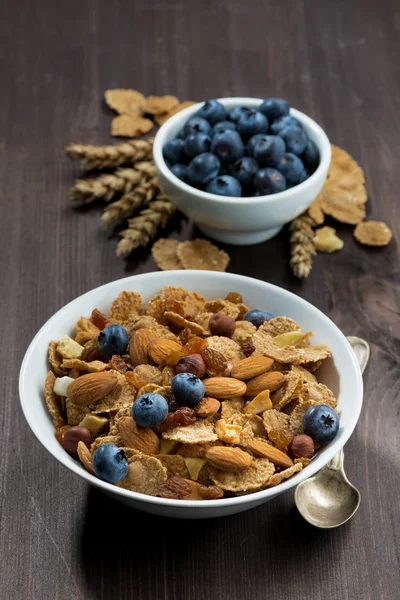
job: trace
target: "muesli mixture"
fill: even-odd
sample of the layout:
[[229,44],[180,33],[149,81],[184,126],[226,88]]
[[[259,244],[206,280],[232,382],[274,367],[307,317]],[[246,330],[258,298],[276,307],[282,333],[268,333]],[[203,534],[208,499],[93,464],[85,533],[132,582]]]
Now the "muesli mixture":
[[273,315],[263,310],[246,306],[240,294],[231,291],[226,297],[208,301],[199,294],[167,285],[143,307],[142,296],[135,291],[122,291],[114,301],[107,315],[95,308],[89,317],[82,316],[74,326],[74,336],[67,335],[49,344],[50,369],[45,382],[45,400],[56,430],[55,436],[69,454],[78,460],[93,476],[131,491],[169,499],[207,500],[251,493],[277,485],[305,467],[319,447],[335,438],[339,425],[334,394],[316,378],[316,370],[331,353],[327,345],[311,343],[312,332],[303,332],[298,324],[289,317]]

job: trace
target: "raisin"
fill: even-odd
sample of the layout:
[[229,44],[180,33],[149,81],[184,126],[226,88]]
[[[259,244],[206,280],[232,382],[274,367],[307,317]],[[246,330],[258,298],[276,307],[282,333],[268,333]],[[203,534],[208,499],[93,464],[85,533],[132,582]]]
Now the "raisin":
[[107,316],[108,315],[106,315],[96,308],[92,311],[90,319],[95,326],[102,330],[109,324],[109,320]]
[[54,436],[60,444],[64,433],[69,429],[70,429],[70,425],[66,425],[62,427],[57,429],[55,434],[54,435]]
[[95,360],[99,360],[105,362],[104,357],[101,356],[98,350],[98,340],[96,336],[84,344],[84,349],[81,357],[83,361],[90,362]]
[[184,315],[184,319],[185,319],[190,322],[197,323],[197,321],[191,316],[187,314]]
[[289,432],[284,429],[275,430],[271,429],[268,434],[268,439],[273,442],[278,449],[283,450],[287,448],[293,437]]
[[243,300],[242,295],[236,292],[229,292],[226,297],[225,300],[226,300],[235,304],[239,304],[242,303]]
[[165,397],[165,399],[168,405],[169,411],[170,412],[174,412],[180,409],[180,406],[172,393],[167,393]]
[[182,499],[190,495],[192,489],[190,484],[183,478],[179,476],[173,476],[159,486],[158,495],[163,498],[174,499]]
[[198,494],[205,500],[218,499],[224,496],[224,494],[223,490],[214,485],[206,486],[200,485],[197,489]]
[[196,414],[194,410],[188,407],[180,407],[174,414],[174,418],[175,422],[181,425],[186,426],[193,424],[196,420]]
[[125,375],[126,380],[130,386],[135,388],[138,390],[142,387],[148,383],[149,383],[148,380],[131,371],[127,371]]
[[121,356],[117,355],[113,355],[109,363],[111,368],[112,369],[120,372],[121,373],[125,373],[128,369],[126,362],[125,362]]
[[197,336],[193,336],[183,347],[183,349],[184,355],[199,354],[201,350],[207,346],[207,340],[204,339]]
[[159,435],[168,430],[175,425],[175,413],[171,412],[167,415],[166,419],[159,425],[154,427],[153,426],[153,431]]
[[242,350],[245,356],[248,357],[255,352],[255,347],[252,341],[245,341],[242,345]]
[[217,372],[222,372],[226,370],[228,365],[226,360],[222,353],[218,351],[211,348],[206,347],[201,351],[201,355],[207,366],[209,370],[210,369]]

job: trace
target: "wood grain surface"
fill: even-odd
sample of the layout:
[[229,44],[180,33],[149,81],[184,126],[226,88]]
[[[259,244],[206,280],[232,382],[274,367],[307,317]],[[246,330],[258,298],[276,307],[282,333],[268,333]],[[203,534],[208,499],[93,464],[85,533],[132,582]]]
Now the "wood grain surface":
[[[163,1],[159,0],[20,1],[0,4],[1,69],[0,118],[1,393],[0,428],[0,598],[10,600],[93,600],[97,599],[234,600],[394,600],[399,597],[399,357],[400,351],[399,204],[400,170],[398,165],[400,98],[398,59],[400,48],[400,14],[397,0],[276,1],[244,0]],[[386,249],[370,250],[355,243],[350,226],[337,227],[346,244],[342,253],[318,256],[310,278],[302,283],[292,277],[288,268],[288,232],[282,232],[275,240],[250,248],[225,247],[231,255],[230,271],[266,280],[294,291],[326,312],[345,333],[363,336],[371,343],[372,355],[365,377],[365,404],[358,427],[345,449],[348,476],[362,491],[362,504],[355,518],[340,530],[322,532],[306,524],[295,510],[292,492],[244,514],[206,522],[183,522],[146,516],[127,508],[85,484],[53,460],[28,429],[19,406],[17,379],[22,356],[36,331],[61,306],[87,290],[120,277],[156,269],[148,250],[136,252],[126,262],[115,256],[116,236],[108,238],[99,228],[99,206],[84,210],[72,209],[66,194],[79,169],[63,155],[63,147],[72,141],[108,143],[111,113],[101,100],[106,88],[132,86],[148,94],[174,93],[180,98],[197,100],[221,96],[281,96],[316,119],[325,128],[332,142],[346,148],[365,168],[369,197],[368,216],[389,222],[396,237]],[[190,222],[177,218],[170,235],[183,239],[198,234]]]

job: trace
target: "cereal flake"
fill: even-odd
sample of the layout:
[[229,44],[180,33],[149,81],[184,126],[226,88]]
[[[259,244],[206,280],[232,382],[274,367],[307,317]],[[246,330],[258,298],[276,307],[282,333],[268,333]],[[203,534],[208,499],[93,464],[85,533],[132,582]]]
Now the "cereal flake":
[[274,487],[280,483],[284,480],[290,478],[294,474],[301,471],[303,467],[302,463],[300,462],[284,470],[279,473],[272,475],[268,483],[268,487]]
[[46,378],[45,382],[44,391],[45,400],[48,410],[53,421],[54,427],[57,429],[63,427],[66,423],[62,413],[62,403],[60,398],[55,394],[53,390],[56,378],[53,372],[49,371]]
[[392,240],[392,233],[385,223],[377,221],[371,220],[369,221],[364,221],[358,224],[354,231],[354,237],[362,244],[370,246],[385,246]]
[[161,238],[153,244],[151,251],[155,262],[158,268],[162,270],[178,270],[183,268],[180,260],[177,254],[177,248],[180,243],[178,240]]
[[139,116],[143,113],[143,109],[145,102],[145,98],[143,94],[136,90],[130,89],[115,89],[111,90],[107,90],[104,95],[107,105],[112,109],[118,113],[121,114],[133,116]]
[[129,385],[124,375],[116,371],[109,371],[112,373],[118,378],[118,383],[112,392],[111,392],[98,402],[90,406],[94,414],[103,413],[108,413],[111,411],[116,411],[128,405],[132,405],[135,399],[135,392]]
[[185,426],[178,426],[162,434],[163,438],[180,442],[186,444],[202,444],[208,442],[216,441],[218,437],[214,431],[214,420],[204,419],[197,419],[196,422],[191,425]]
[[147,96],[144,107],[144,112],[154,115],[158,115],[162,114],[169,113],[180,104],[178,98],[172,95],[166,95],[164,96]]
[[229,255],[224,251],[219,249],[212,243],[204,239],[199,238],[194,240],[181,243],[178,247],[177,253],[185,269],[193,269],[219,271],[225,271],[229,263],[230,259]]
[[113,302],[109,314],[110,318],[115,319],[122,322],[126,322],[132,313],[139,314],[142,309],[142,298],[141,294],[135,291],[121,291],[117,298]]
[[115,485],[131,491],[153,496],[157,495],[159,486],[167,479],[167,470],[157,458],[144,455],[139,453],[132,456],[129,462],[127,476]]
[[112,119],[111,128],[111,133],[113,136],[130,137],[137,137],[150,131],[154,127],[154,123],[149,119],[138,116],[134,116],[122,114]]
[[96,360],[88,362],[80,359],[74,358],[69,359],[64,359],[62,363],[62,367],[66,369],[77,369],[80,371],[86,371],[92,373],[101,372],[110,368],[108,364],[101,361]]
[[275,466],[267,459],[259,458],[254,458],[251,464],[247,470],[240,472],[227,472],[212,468],[209,469],[211,480],[222,489],[234,492],[238,492],[257,489],[268,483],[275,470]]
[[79,441],[78,444],[77,449],[77,453],[81,463],[90,474],[95,475],[95,473],[92,464],[92,457],[90,452],[87,446],[81,441]]

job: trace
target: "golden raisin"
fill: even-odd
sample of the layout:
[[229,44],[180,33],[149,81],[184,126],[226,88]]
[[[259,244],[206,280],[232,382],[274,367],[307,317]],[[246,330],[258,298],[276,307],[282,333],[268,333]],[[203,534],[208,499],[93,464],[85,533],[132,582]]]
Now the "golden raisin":
[[90,319],[94,325],[98,327],[101,331],[102,330],[109,324],[109,320],[107,316],[108,315],[106,315],[96,308],[92,312]]
[[193,336],[183,347],[183,351],[184,355],[199,354],[201,350],[207,346],[207,340],[201,338],[197,336]]
[[68,425],[66,425],[62,427],[57,429],[55,434],[54,435],[54,436],[59,443],[61,443],[61,441],[63,434],[71,427]]
[[178,302],[174,299],[168,298],[166,301],[166,311],[173,312],[183,317],[184,315],[184,310],[180,303]]
[[223,490],[218,487],[214,485],[206,486],[200,485],[197,489],[198,494],[205,500],[217,499],[222,498],[224,494]]
[[113,355],[109,363],[111,367],[111,369],[119,371],[121,373],[125,373],[128,369],[126,362],[125,362],[121,356],[117,355]]
[[283,450],[287,448],[293,437],[287,430],[281,429],[277,430],[271,429],[268,435],[268,439],[273,442],[278,449]]
[[174,418],[175,422],[181,425],[185,426],[193,424],[196,420],[196,414],[194,410],[188,407],[182,407],[174,413]]
[[225,300],[226,300],[235,304],[239,304],[242,303],[243,300],[242,295],[236,292],[229,292],[226,297]]
[[226,360],[222,353],[216,350],[207,347],[201,351],[201,355],[207,366],[209,370],[210,369],[217,372],[222,372],[226,370],[228,365]]
[[148,380],[143,377],[138,376],[138,374],[131,371],[127,371],[125,375],[126,380],[130,386],[139,389],[148,383],[149,383]]
[[182,499],[187,496],[189,496],[191,492],[191,485],[183,478],[179,476],[173,476],[159,486],[158,495],[163,498],[174,499]]
[[176,350],[169,354],[165,360],[165,365],[171,367],[175,367],[182,358],[184,358],[185,354],[184,354],[183,350]]

